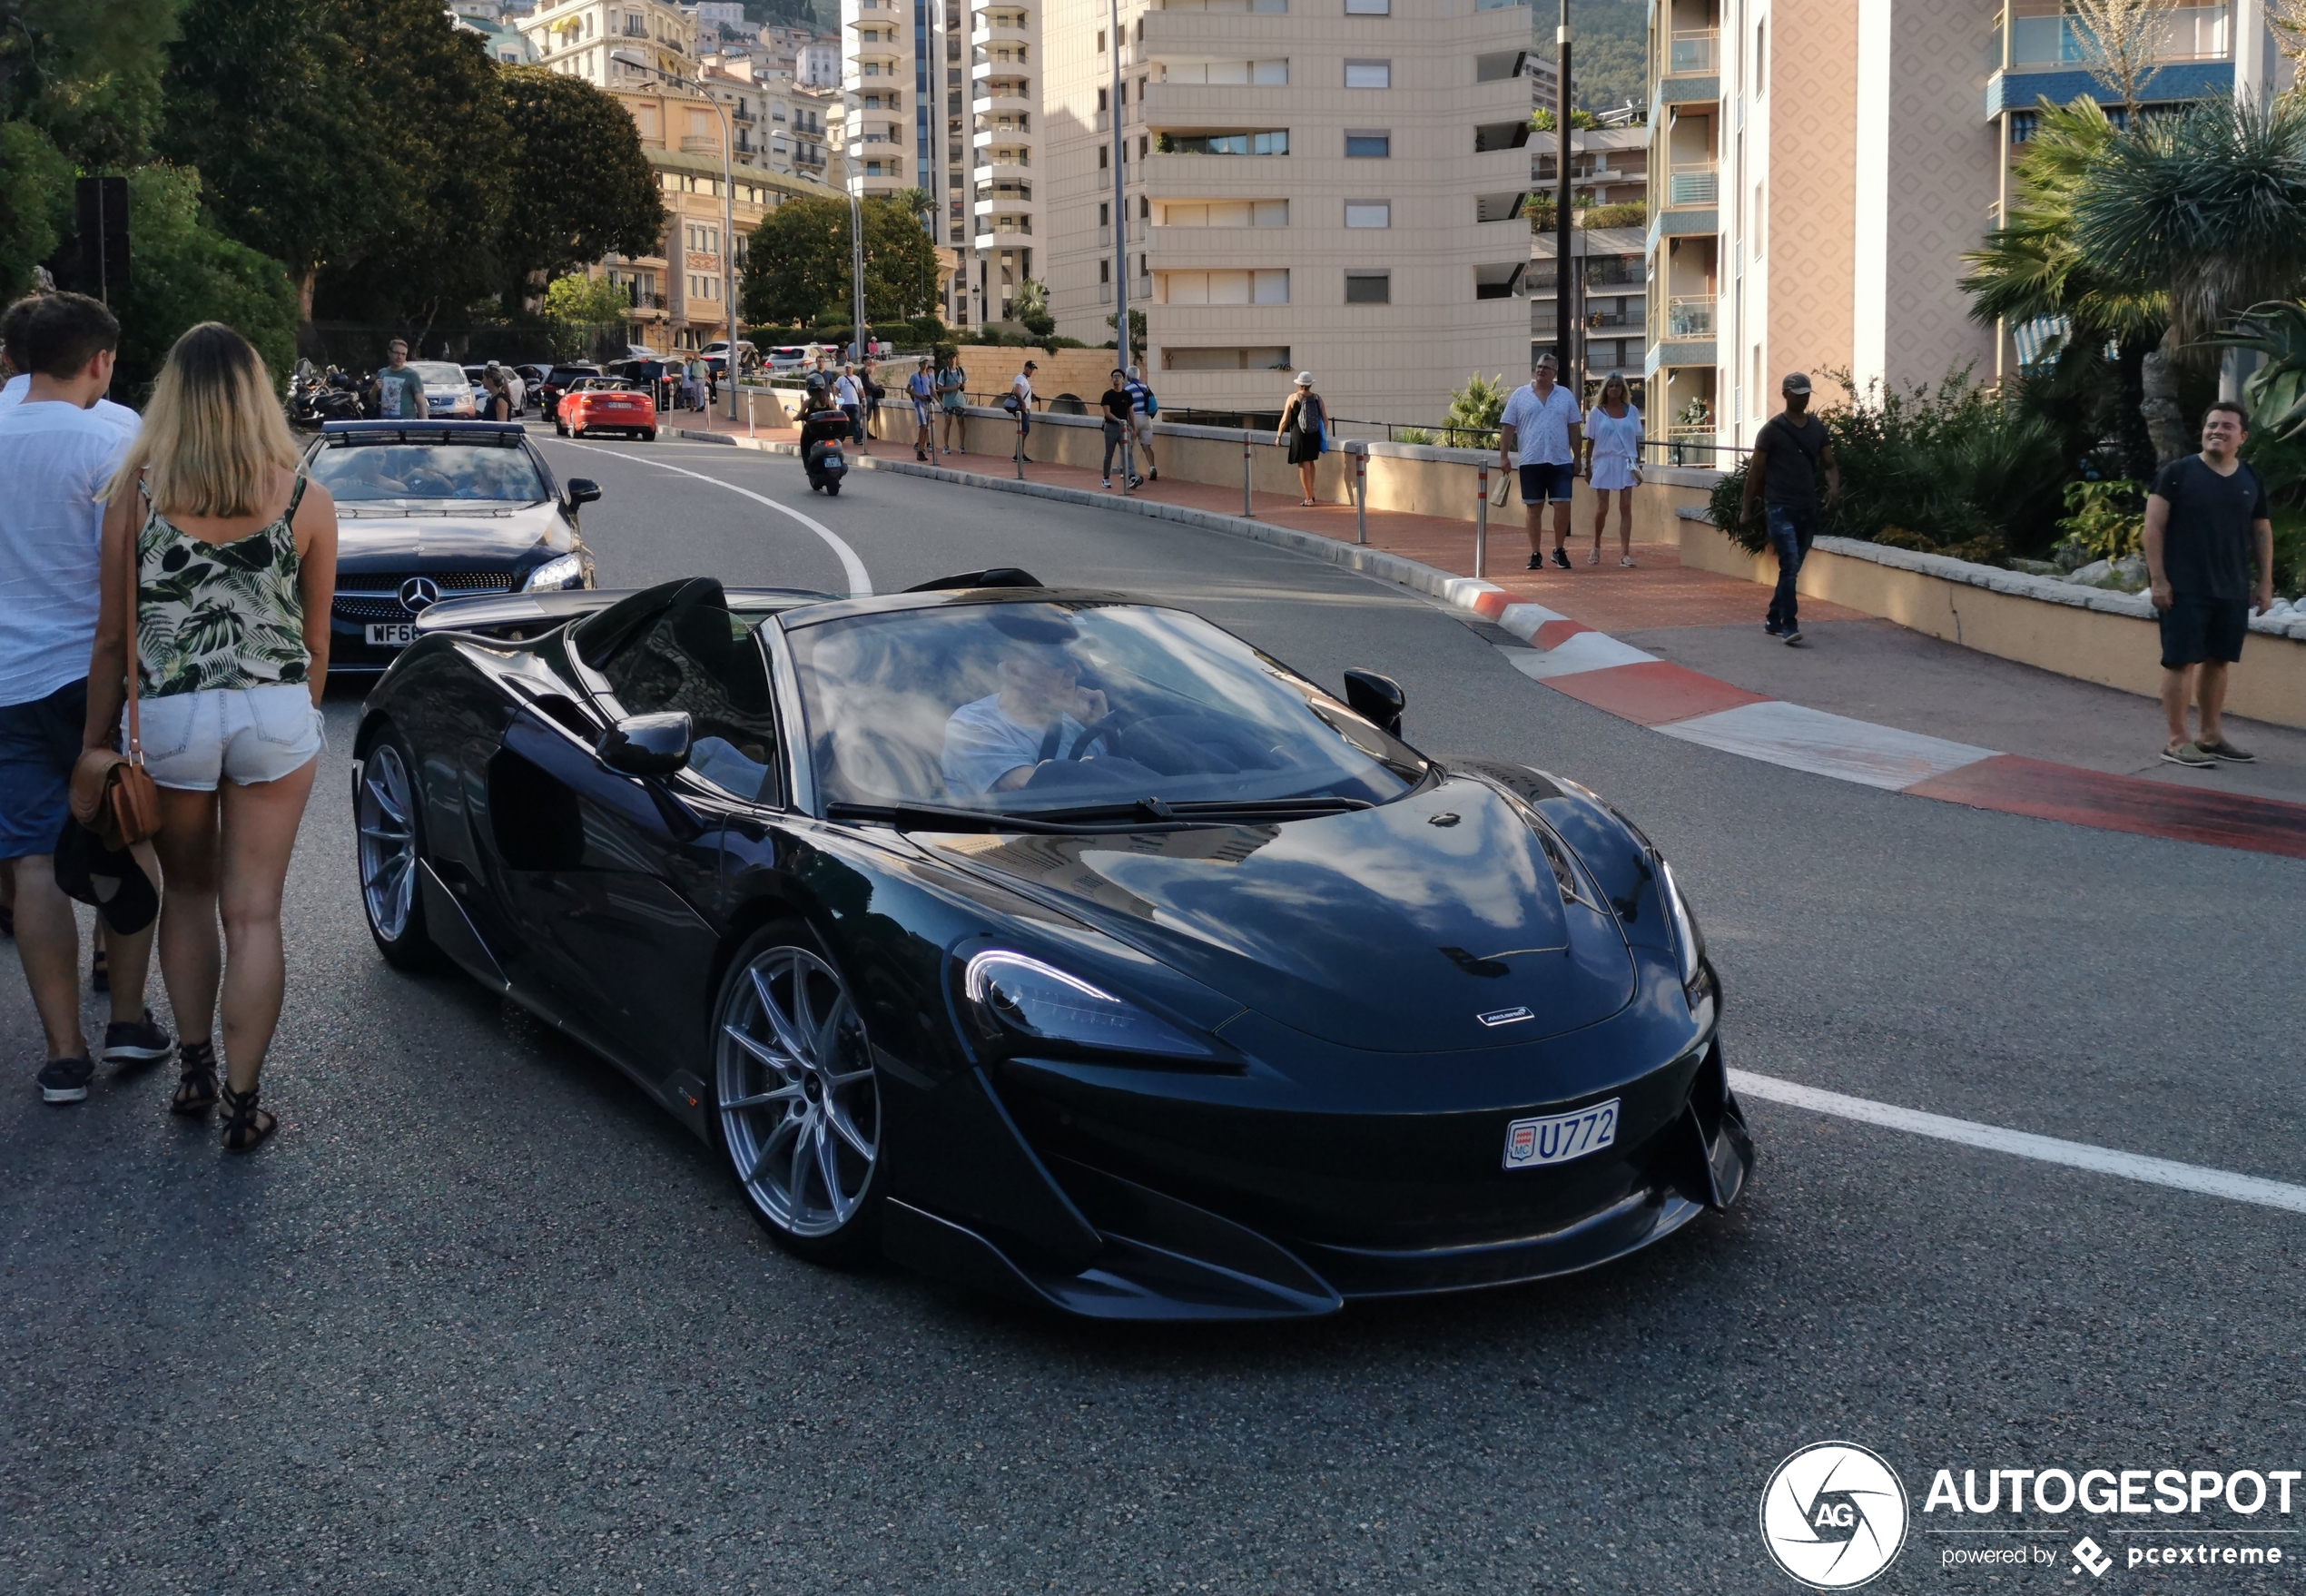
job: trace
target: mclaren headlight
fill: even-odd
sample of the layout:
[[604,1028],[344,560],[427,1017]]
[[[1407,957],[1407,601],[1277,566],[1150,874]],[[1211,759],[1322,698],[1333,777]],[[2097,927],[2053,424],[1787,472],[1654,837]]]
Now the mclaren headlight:
[[1711,995],[1711,980],[1705,962],[1705,946],[1701,931],[1669,864],[1661,856],[1658,860],[1659,880],[1672,927],[1680,976],[1693,1009]]
[[977,1023],[988,1039],[1050,1042],[1120,1052],[1200,1059],[1213,1057],[1214,1049],[1159,1018],[1079,977],[1019,952],[991,949],[968,960],[962,980],[963,994]]
[[583,586],[584,571],[581,557],[575,552],[555,557],[534,568],[524,582],[524,589],[530,591],[575,588]]

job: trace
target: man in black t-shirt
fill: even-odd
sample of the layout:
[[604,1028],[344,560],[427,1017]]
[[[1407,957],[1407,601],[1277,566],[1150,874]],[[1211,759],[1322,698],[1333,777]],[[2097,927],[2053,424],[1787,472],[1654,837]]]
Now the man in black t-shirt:
[[[2220,399],[2203,416],[2201,453],[2173,461],[2158,473],[2146,505],[2143,539],[2153,603],[2159,618],[2163,673],[2162,696],[2169,732],[2163,760],[2197,769],[2255,757],[2225,739],[2221,720],[2228,665],[2239,660],[2250,611],[2268,608],[2272,595],[2272,531],[2266,491],[2255,472],[2237,458],[2248,429],[2241,405]],[[2198,706],[2198,729],[2188,738],[2187,706],[2191,697]]]
[[1797,576],[1817,535],[1818,513],[1817,478],[1821,468],[1827,478],[1826,506],[1831,508],[1840,498],[1838,471],[1824,424],[1808,411],[1813,384],[1806,373],[1795,372],[1782,379],[1785,410],[1766,423],[1756,439],[1744,487],[1740,520],[1751,521],[1759,507],[1765,516],[1769,539],[1779,561],[1779,577],[1766,619],[1765,631],[1795,647],[1804,645],[1798,623]]

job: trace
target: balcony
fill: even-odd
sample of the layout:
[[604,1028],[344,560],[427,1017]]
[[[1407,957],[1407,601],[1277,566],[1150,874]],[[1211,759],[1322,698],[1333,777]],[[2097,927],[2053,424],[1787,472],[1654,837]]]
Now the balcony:
[[[2009,19],[2009,67],[2023,70],[2069,66],[2086,67],[2095,57],[2093,37],[2076,17],[2054,14],[2014,16]],[[2160,64],[2228,59],[2232,49],[2231,19],[2227,4],[2174,7],[2163,13],[2153,60]]]
[[1719,73],[1719,30],[1714,28],[1675,30],[1669,37],[1665,76],[1712,75]]
[[[2094,52],[2090,35],[2075,18],[2059,15],[2047,0],[2018,0],[2012,9],[2027,14],[2008,17],[2007,63],[1988,78],[1985,111],[1989,120],[2007,111],[2028,109],[2045,95],[2060,104],[2082,96],[2104,103],[2110,95],[2090,73]],[[2233,32],[2228,5],[2177,5],[2162,13],[2151,74],[2141,85],[2141,100],[2154,103],[2169,103],[2232,94]]]
[[1482,124],[1474,128],[1473,150],[1476,154],[1523,148],[1527,145],[1532,131],[1528,118],[1524,117],[1513,122]]
[[1718,203],[1718,164],[1710,161],[1673,163],[1669,170],[1665,204],[1670,208],[1712,207]]
[[1716,295],[1672,296],[1666,301],[1664,336],[1669,340],[1710,340],[1716,336]]

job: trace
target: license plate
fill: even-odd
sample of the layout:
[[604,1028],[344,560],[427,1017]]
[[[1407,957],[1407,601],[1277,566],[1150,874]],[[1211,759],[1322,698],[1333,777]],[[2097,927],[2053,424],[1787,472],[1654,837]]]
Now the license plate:
[[416,628],[413,623],[386,623],[366,625],[366,642],[372,645],[404,646],[412,643],[416,635]]
[[1568,1162],[1614,1144],[1621,1099],[1611,1099],[1568,1114],[1516,1120],[1508,1125],[1503,1158],[1504,1168],[1518,1169]]

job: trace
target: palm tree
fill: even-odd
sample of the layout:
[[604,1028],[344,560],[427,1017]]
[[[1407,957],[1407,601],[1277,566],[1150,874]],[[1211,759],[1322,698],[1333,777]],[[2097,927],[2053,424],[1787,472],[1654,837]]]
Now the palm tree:
[[2101,272],[2084,260],[2075,241],[2074,213],[2094,166],[2118,135],[2103,108],[2085,96],[2065,107],[2039,102],[2035,132],[2019,154],[2013,175],[2012,199],[2002,226],[1989,233],[1984,247],[1963,255],[1971,271],[1959,285],[1971,296],[1970,315],[1978,321],[2016,324],[2058,317],[2068,323],[2065,350],[2091,355],[2108,342],[2115,346],[2121,395],[2116,419],[2128,471],[2142,476],[2159,451],[2148,430],[2143,367],[2170,320],[2166,297],[2153,282]]

